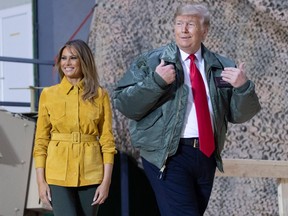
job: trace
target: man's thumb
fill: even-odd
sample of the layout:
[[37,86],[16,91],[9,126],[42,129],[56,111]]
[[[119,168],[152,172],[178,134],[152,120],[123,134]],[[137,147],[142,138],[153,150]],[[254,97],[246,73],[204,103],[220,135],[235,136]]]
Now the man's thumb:
[[162,66],[166,65],[165,64],[165,62],[162,58],[161,61],[159,65]]
[[245,62],[241,62],[239,66],[239,69],[242,71],[244,71]]

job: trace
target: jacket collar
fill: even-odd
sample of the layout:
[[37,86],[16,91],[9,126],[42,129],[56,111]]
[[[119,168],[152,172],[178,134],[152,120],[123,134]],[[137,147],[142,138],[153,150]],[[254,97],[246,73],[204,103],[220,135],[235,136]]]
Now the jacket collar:
[[210,51],[202,44],[201,46],[202,52],[202,57],[203,57],[205,61],[205,66],[206,64],[205,68],[207,69],[212,68],[222,68],[222,65],[218,59],[215,55],[216,54]]
[[[161,58],[162,59],[166,62],[174,63],[174,64],[178,62],[179,60],[180,51],[175,42],[172,42],[166,46],[162,53]],[[202,57],[204,58],[207,70],[209,68],[222,68],[222,65],[218,59],[213,52],[209,51],[204,45],[202,42],[201,47]]]
[[[165,62],[169,62],[175,64],[177,68],[181,68],[180,56],[180,52],[175,42],[171,42],[171,43],[167,45],[163,51],[161,57],[159,57],[165,61]],[[221,63],[216,56],[215,53],[212,52],[205,47],[203,43],[201,44],[202,58],[204,58],[205,64],[205,71],[207,72],[211,70],[213,71],[218,68],[223,68],[222,64]]]
[[179,54],[179,50],[175,42],[171,42],[173,43],[168,44],[163,51],[162,56],[161,54],[161,59],[162,59],[166,62],[174,63],[175,64],[177,62]]

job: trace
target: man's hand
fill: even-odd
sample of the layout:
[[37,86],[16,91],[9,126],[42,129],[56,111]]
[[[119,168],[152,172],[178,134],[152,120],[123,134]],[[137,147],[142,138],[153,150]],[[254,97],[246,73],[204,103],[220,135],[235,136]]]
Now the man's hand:
[[162,58],[160,63],[156,68],[156,74],[157,72],[159,76],[168,84],[170,84],[175,81],[176,75],[174,66],[170,64],[169,65],[165,65],[165,63],[163,59]]
[[242,62],[241,64],[240,62],[239,68],[228,67],[224,68],[224,69],[221,74],[223,80],[229,83],[235,88],[239,87],[246,83],[248,79],[246,76],[244,69],[244,62]]

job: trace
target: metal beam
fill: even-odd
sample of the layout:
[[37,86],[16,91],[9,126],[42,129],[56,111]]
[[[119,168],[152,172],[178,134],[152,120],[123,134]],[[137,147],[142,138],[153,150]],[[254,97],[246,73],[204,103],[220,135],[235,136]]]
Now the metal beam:
[[54,61],[48,60],[31,59],[26,58],[22,58],[8,57],[0,56],[0,61],[14,62],[21,63],[28,63],[44,65],[52,65],[52,66],[54,65]]
[[0,101],[0,106],[10,106],[25,107],[30,107],[31,105],[30,103],[26,102],[14,102]]

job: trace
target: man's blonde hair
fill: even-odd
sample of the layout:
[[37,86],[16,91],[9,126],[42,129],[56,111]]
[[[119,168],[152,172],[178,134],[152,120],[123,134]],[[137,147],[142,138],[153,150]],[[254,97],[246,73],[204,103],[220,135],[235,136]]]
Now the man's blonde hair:
[[206,4],[200,3],[194,3],[190,4],[186,4],[178,6],[175,13],[174,18],[174,22],[177,16],[186,15],[198,16],[201,20],[203,25],[207,27],[211,26],[210,25],[210,13]]

